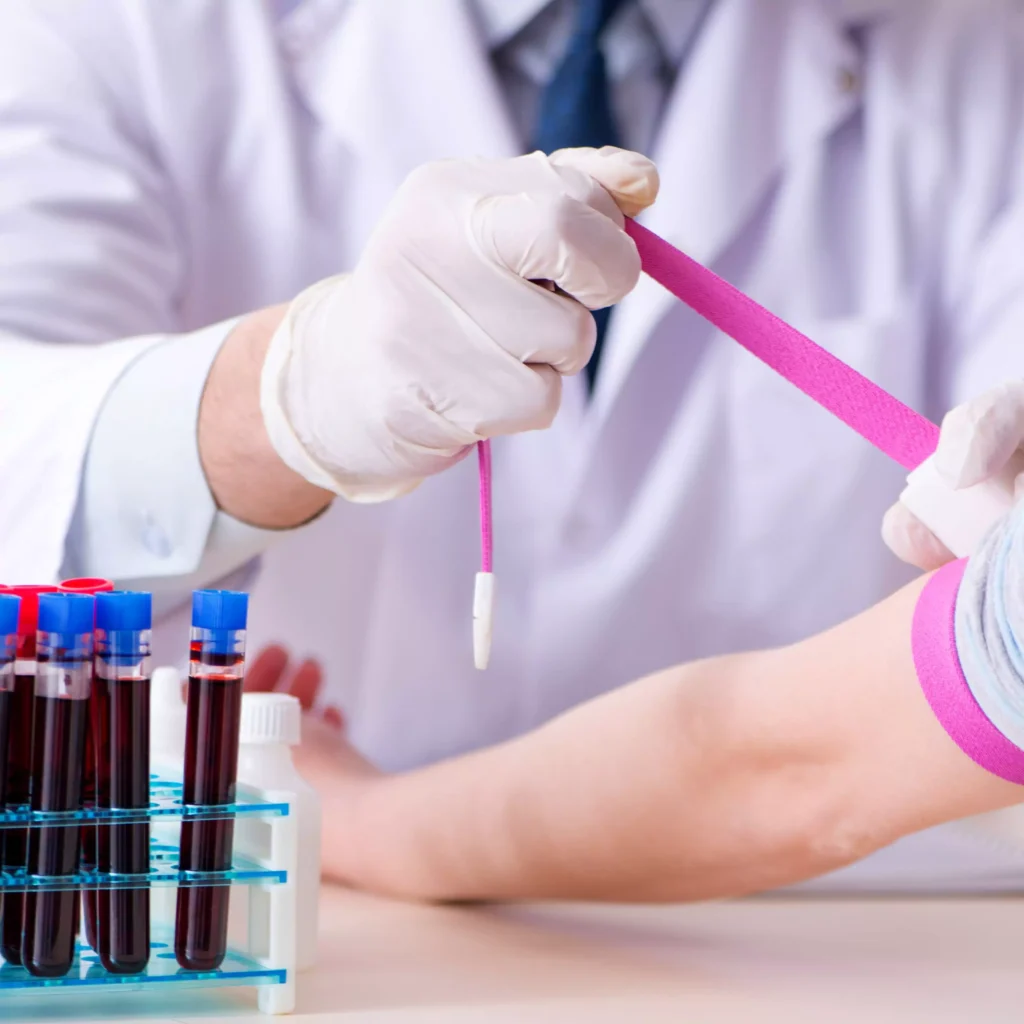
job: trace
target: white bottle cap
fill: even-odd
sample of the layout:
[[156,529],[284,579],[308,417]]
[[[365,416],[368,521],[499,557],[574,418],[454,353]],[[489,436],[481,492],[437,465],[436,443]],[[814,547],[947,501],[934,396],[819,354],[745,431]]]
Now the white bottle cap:
[[240,735],[240,744],[277,744],[295,746],[301,742],[301,706],[299,700],[290,694],[278,693],[244,693],[242,700]]

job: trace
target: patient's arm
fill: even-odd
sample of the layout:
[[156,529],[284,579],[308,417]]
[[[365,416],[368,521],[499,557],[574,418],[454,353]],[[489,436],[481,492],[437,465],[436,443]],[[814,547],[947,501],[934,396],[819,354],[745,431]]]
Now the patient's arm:
[[1022,789],[990,775],[960,752],[936,721],[919,688],[911,656],[909,627],[923,579],[833,630],[786,649],[719,658],[669,669],[597,699],[512,742],[407,774],[379,776],[327,730],[314,729],[300,761],[325,798],[325,872],[352,884],[401,896],[429,899],[564,897],[618,900],[678,900],[733,895],[791,883],[844,865],[914,830],[1021,801]]

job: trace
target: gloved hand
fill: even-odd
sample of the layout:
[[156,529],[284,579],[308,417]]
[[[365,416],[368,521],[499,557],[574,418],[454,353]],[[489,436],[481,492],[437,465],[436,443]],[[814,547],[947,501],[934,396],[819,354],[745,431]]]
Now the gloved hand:
[[[944,418],[934,459],[936,468],[951,487],[958,489],[975,485],[1000,472],[1024,440],[1024,381],[1018,380],[1002,384],[951,410]],[[898,502],[888,510],[883,520],[882,533],[885,543],[900,559],[925,570],[933,570],[955,557],[905,506]],[[1018,499],[1024,489],[1024,474],[1016,478],[1015,491]]]
[[[578,373],[592,356],[596,329],[589,311],[618,302],[634,287],[641,269],[635,246],[623,230],[624,215],[634,215],[654,201],[659,183],[654,164],[637,153],[609,148],[568,150],[497,161],[446,161],[423,166],[408,177],[386,211],[353,273],[316,284],[294,300],[271,344],[262,372],[261,405],[271,444],[289,466],[311,482],[354,501],[371,502],[398,496],[461,459],[479,439],[550,426],[560,403],[562,375]],[[552,282],[560,291],[538,286],[535,281]]]

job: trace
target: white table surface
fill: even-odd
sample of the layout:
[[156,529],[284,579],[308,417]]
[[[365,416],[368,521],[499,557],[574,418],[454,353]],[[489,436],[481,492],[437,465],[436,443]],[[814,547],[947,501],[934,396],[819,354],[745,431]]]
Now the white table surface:
[[[460,1024],[464,1022],[689,1022],[826,1022],[1018,1022],[1024,1019],[1024,899],[763,899],[705,905],[650,908],[543,905],[507,907],[428,907],[399,904],[325,886],[322,897],[320,966],[301,977],[295,1021]],[[116,992],[99,1002],[68,998],[47,1001],[0,998],[0,1022],[110,1020],[223,1022],[233,1024],[271,1020],[256,1013],[254,993],[245,989],[228,992],[159,994],[156,999]]]

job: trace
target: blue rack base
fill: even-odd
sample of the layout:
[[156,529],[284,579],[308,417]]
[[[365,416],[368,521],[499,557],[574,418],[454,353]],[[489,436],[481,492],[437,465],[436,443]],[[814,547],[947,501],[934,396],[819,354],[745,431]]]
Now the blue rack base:
[[54,979],[36,978],[20,967],[0,962],[0,1000],[20,994],[29,995],[42,989],[75,991],[102,986],[116,986],[120,989],[145,990],[156,986],[180,988],[189,986],[202,988],[275,985],[287,982],[287,970],[267,968],[246,954],[231,949],[220,969],[210,972],[193,972],[182,970],[175,960],[171,946],[173,936],[157,933],[161,937],[152,943],[152,955],[145,972],[137,975],[117,975],[108,973],[99,962],[98,956],[87,946],[80,945],[71,971],[65,977]]

